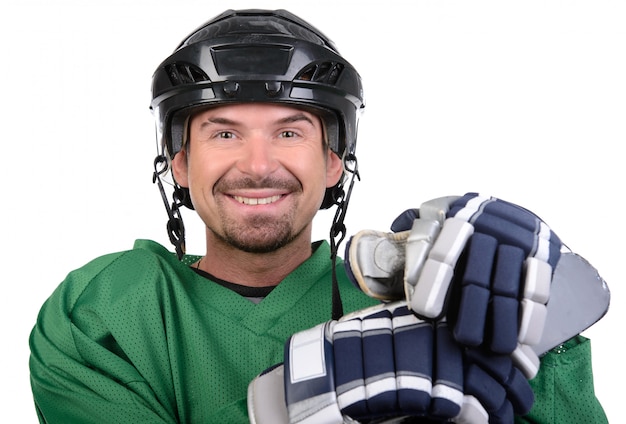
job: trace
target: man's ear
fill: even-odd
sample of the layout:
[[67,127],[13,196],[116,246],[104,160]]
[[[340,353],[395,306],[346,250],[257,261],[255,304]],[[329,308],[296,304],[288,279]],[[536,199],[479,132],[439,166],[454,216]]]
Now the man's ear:
[[185,149],[183,148],[175,155],[171,162],[172,169],[172,173],[175,180],[180,186],[188,188],[188,172],[187,153]]
[[328,151],[327,166],[327,188],[335,186],[339,181],[343,173],[343,164],[341,158],[336,154],[329,149]]

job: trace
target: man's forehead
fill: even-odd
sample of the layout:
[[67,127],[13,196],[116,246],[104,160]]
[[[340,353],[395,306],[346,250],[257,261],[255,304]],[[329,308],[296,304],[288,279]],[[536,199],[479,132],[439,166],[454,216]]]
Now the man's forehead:
[[211,121],[215,120],[234,123],[241,122],[247,122],[251,119],[259,119],[277,123],[302,121],[311,123],[312,125],[321,124],[321,120],[317,113],[309,108],[293,105],[270,103],[254,103],[229,104],[211,107],[197,112],[192,115],[192,120],[205,121]]

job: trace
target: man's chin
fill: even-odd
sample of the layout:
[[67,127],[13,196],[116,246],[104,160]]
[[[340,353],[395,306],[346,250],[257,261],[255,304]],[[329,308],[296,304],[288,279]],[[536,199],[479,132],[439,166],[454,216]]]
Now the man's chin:
[[277,226],[272,229],[268,226],[264,226],[261,231],[257,232],[249,227],[244,231],[231,231],[227,232],[224,241],[239,250],[250,253],[264,254],[276,251],[288,245],[295,238],[291,230],[283,226]]
[[265,254],[274,252],[288,245],[292,238],[287,239],[263,240],[251,240],[229,239],[227,240],[230,245],[244,252],[258,254]]

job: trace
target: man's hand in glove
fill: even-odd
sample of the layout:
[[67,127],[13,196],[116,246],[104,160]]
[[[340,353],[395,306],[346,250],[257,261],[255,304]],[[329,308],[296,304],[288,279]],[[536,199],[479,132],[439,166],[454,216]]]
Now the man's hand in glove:
[[388,419],[402,417],[425,417],[431,422],[451,422],[480,424],[490,422],[512,422],[514,414],[526,414],[533,404],[533,394],[527,380],[506,355],[496,355],[477,349],[467,349],[455,342],[445,320],[422,320],[408,309],[405,300],[363,310],[295,334],[286,345],[284,365],[270,370],[253,381],[249,387],[248,400],[251,421],[256,424],[303,423],[338,423]]
[[484,348],[495,354],[512,354],[529,379],[538,371],[539,361],[530,348],[540,341],[545,320],[552,276],[561,254],[561,241],[541,219],[524,208],[502,200],[471,193],[461,197],[447,197],[427,202],[418,210],[407,210],[397,218],[392,226],[394,233],[362,232],[352,237],[346,249],[346,268],[354,283],[371,296],[385,300],[406,299],[411,310],[424,319],[435,319],[446,315],[456,341],[466,346]]

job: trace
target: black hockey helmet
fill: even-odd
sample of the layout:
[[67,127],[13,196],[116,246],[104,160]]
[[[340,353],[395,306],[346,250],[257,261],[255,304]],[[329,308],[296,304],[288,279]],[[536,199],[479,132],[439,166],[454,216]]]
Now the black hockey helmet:
[[[355,154],[358,119],[364,103],[361,79],[355,68],[339,54],[332,41],[310,24],[286,10],[250,10],[228,10],[199,27],[181,42],[172,55],[160,64],[153,76],[151,109],[156,119],[158,141],[163,149],[162,153],[169,161],[184,146],[185,122],[190,113],[197,108],[231,103],[268,102],[294,105],[314,109],[323,121],[329,146],[339,157]],[[327,208],[333,205],[337,195],[333,195],[334,188],[328,190],[322,207]],[[192,208],[188,199],[183,203]]]

